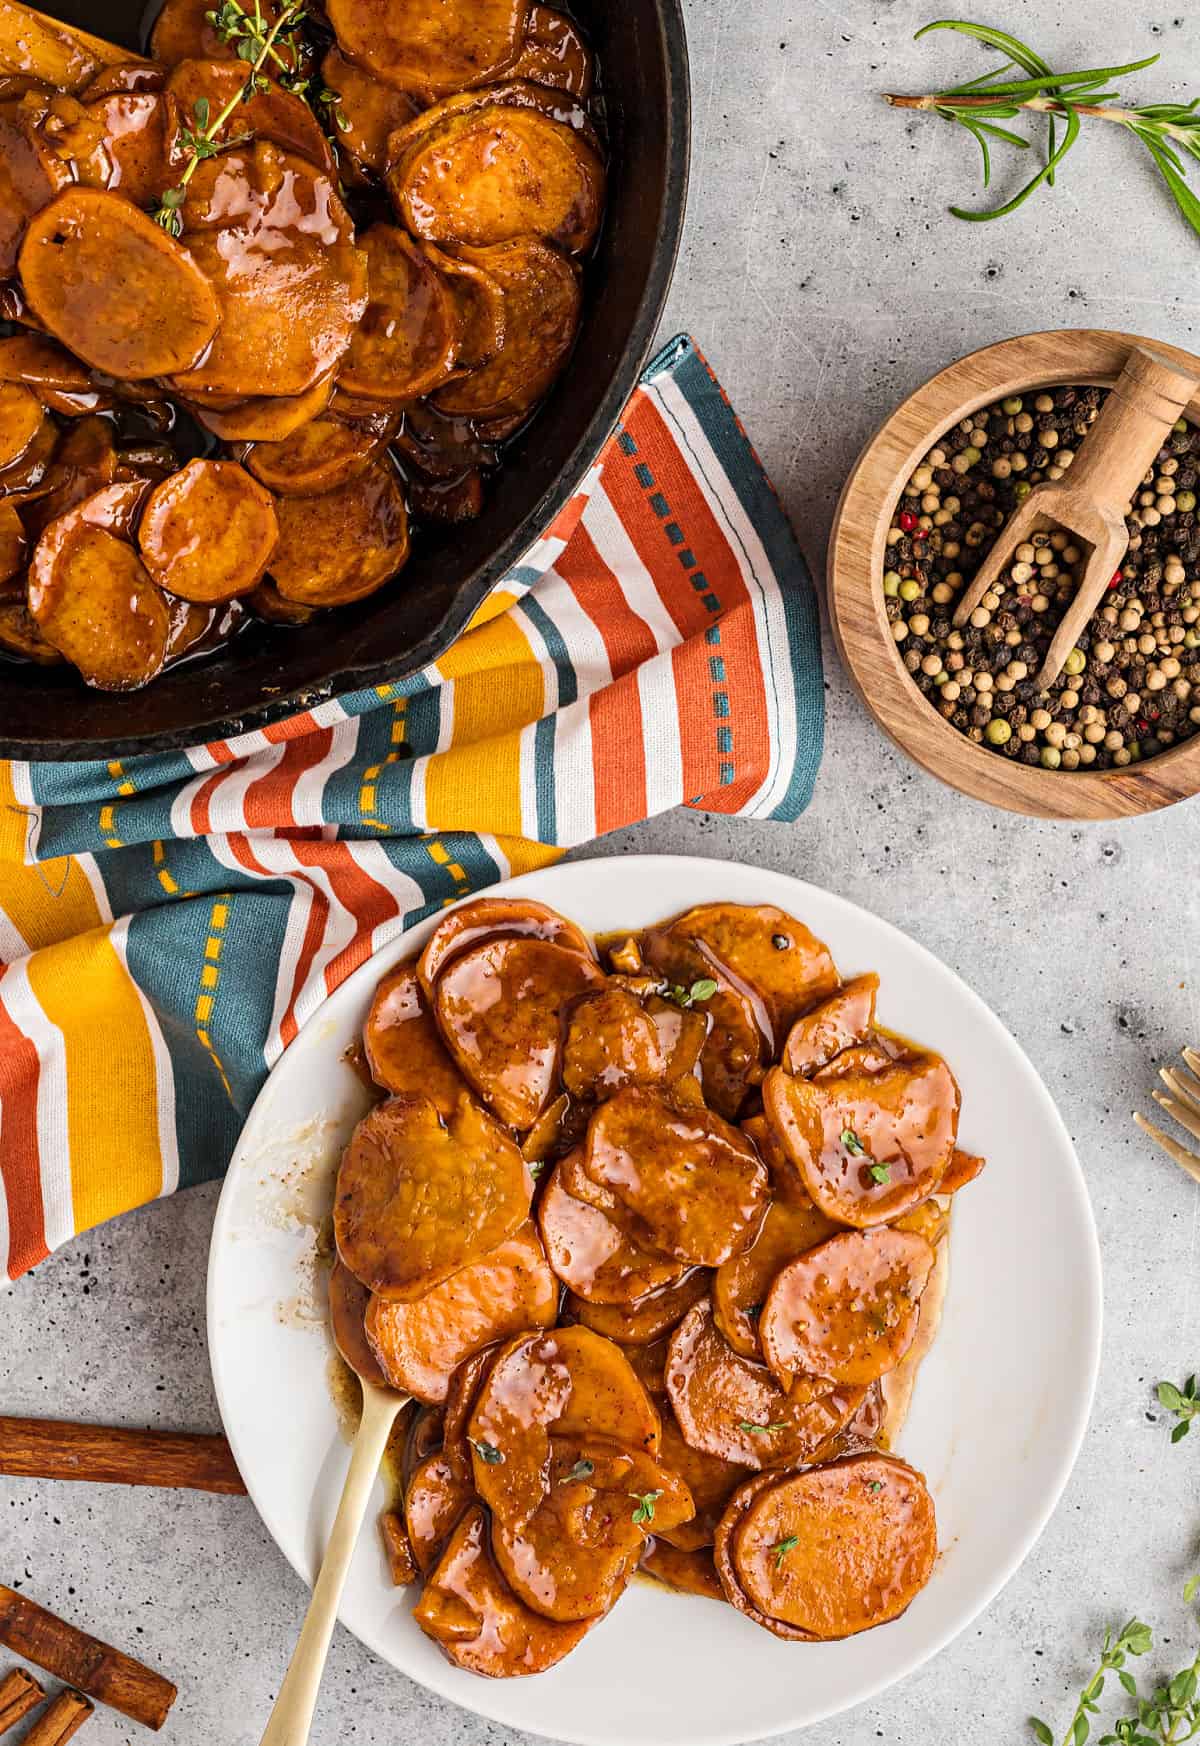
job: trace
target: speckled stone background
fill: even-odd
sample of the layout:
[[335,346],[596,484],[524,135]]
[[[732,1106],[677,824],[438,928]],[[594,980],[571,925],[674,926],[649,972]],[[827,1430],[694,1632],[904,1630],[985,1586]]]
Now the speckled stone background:
[[[938,787],[893,751],[857,704],[828,648],[828,750],[814,805],[797,827],[747,826],[681,814],[600,844],[600,852],[675,850],[778,867],[838,890],[910,930],[968,979],[1023,1042],[1059,1102],[1083,1160],[1102,1232],[1108,1318],[1096,1410],[1077,1471],[1050,1528],[1021,1571],[978,1624],[927,1668],[873,1704],[806,1734],[813,1746],[1016,1742],[1031,1706],[1065,1721],[1102,1626],[1137,1612],[1157,1627],[1172,1667],[1193,1656],[1199,1634],[1179,1599],[1183,1578],[1200,1564],[1200,1435],[1173,1449],[1152,1400],[1152,1382],[1200,1367],[1196,1234],[1200,1192],[1135,1133],[1128,1110],[1147,1097],[1155,1064],[1200,1035],[1196,804],[1141,822],[1072,829],[998,814]],[[693,192],[687,236],[664,333],[689,326],[719,370],[819,566],[835,494],[860,444],[895,402],[955,355],[1035,327],[1100,324],[1195,344],[1200,254],[1125,137],[1087,137],[1049,193],[1000,226],[968,227],[945,215],[946,200],[973,191],[975,146],[935,120],[889,112],[876,95],[972,76],[983,64],[969,44],[911,36],[934,11],[929,0],[688,0],[696,115]],[[245,1501],[0,1480],[0,1575],[173,1673],[182,1691],[167,1734],[179,1746],[255,1746],[307,1599]],[[0,1409],[199,1429],[216,1426],[203,1334],[204,1267],[216,1190],[207,1187],[83,1238],[0,1298]],[[1061,65],[1095,65],[1164,50],[1166,66],[1137,83],[1146,100],[1200,86],[1200,16],[1169,0],[977,0],[969,15],[1025,33]],[[313,1739],[323,1745],[516,1746],[519,1738],[423,1693],[338,1631]],[[107,1712],[87,1725],[91,1746],[132,1739],[138,1731]]]

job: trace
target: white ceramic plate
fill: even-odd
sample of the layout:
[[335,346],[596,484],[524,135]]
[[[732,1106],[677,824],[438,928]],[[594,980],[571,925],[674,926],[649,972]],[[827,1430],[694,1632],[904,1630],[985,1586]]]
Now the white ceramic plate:
[[[925,1472],[935,1495],[942,1551],[931,1582],[900,1621],[846,1642],[812,1646],[781,1642],[728,1607],[635,1584],[604,1623],[555,1669],[534,1678],[490,1682],[453,1669],[411,1621],[412,1593],[391,1588],[376,1532],[363,1532],[341,1608],[342,1622],[385,1661],[466,1708],[510,1726],[586,1746],[730,1746],[823,1719],[874,1696],[933,1655],[974,1619],[1028,1554],[1063,1490],[1085,1429],[1098,1363],[1102,1306],[1097,1238],[1081,1171],[1063,1123],[1032,1065],[998,1019],[948,968],[896,929],[841,899],[783,875],[730,863],[674,857],[628,857],[561,865],[496,889],[542,899],[596,932],[648,924],[702,901],[771,902],[792,911],[829,944],[844,975],[870,968],[881,973],[880,1020],[946,1053],[963,1089],[961,1143],[988,1156],[985,1175],[963,1192],[953,1217],[950,1290],[940,1334],[920,1376],[900,1452]],[[422,942],[432,922],[389,945],[339,989],[290,1046],[255,1105],[226,1179],[213,1234],[208,1293],[209,1340],[218,1401],[238,1465],[267,1528],[302,1579],[312,1582],[349,1459],[331,1398],[319,1268],[313,1266],[315,1221],[330,1206],[337,1155],[366,1098],[343,1053],[359,1034],[378,977]]]

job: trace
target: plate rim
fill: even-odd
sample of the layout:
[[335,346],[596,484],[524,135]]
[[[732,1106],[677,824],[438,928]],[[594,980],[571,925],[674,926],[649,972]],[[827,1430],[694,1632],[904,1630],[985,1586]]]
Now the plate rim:
[[[725,1731],[692,1731],[692,1746],[745,1746],[846,1714],[905,1681],[962,1635],[991,1605],[1028,1558],[1057,1510],[1079,1457],[1092,1413],[1101,1364],[1104,1314],[1102,1252],[1084,1170],[1067,1126],[1039,1071],[1007,1024],[951,965],[895,923],[838,893],[774,868],[752,866],[731,857],[658,853],[598,856],[560,862],[489,885],[412,922],[380,944],[312,1014],[271,1069],[248,1114],[226,1172],[212,1226],[206,1280],[206,1335],[211,1375],[222,1424],[240,1472],[239,1437],[226,1412],[216,1334],[215,1281],[218,1253],[227,1239],[235,1194],[234,1185],[247,1134],[271,1091],[273,1079],[303,1033],[327,1019],[329,1000],[339,997],[349,1002],[365,987],[401,958],[414,932],[430,929],[440,916],[480,897],[518,895],[550,878],[603,877],[604,867],[639,865],[649,881],[655,875],[679,882],[663,889],[686,891],[687,871],[694,866],[734,866],[743,875],[783,881],[801,901],[811,893],[840,910],[848,921],[864,914],[958,984],[969,1003],[989,1021],[1002,1027],[1038,1092],[1039,1099],[1070,1160],[1068,1179],[1086,1237],[1080,1282],[1088,1287],[1081,1336],[1087,1343],[1086,1385],[1077,1394],[1069,1426],[1037,1512],[968,1611],[930,1636],[899,1667],[865,1683],[849,1703],[838,1702],[733,1742]],[[435,1678],[419,1677],[398,1663],[380,1642],[362,1635],[343,1620],[340,1605],[337,1619],[369,1651],[408,1680],[469,1714],[547,1740],[555,1738],[466,1699],[457,1684],[459,1669],[434,1663]],[[268,1535],[305,1587],[311,1591],[312,1580],[279,1541],[254,1486],[243,1472],[248,1495]],[[612,1746],[612,1734],[583,1726],[572,1733],[571,1746]],[[621,1746],[659,1746],[654,1734],[625,1730]],[[515,1683],[477,1680],[481,1703],[492,1688]]]

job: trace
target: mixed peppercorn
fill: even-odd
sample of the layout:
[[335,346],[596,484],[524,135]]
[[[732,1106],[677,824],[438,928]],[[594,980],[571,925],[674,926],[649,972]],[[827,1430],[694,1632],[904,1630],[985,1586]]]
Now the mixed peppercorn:
[[905,487],[889,528],[882,585],[888,621],[903,663],[921,691],[955,729],[997,754],[1052,770],[1107,769],[1151,757],[1200,730],[1200,522],[1196,514],[1200,434],[1182,419],[1174,428],[1126,512],[1129,553],[1054,684],[1045,692],[1034,682],[1052,637],[1081,580],[1087,554],[1062,531],[1043,533],[1015,549],[1012,562],[959,631],[951,624],[956,604],[1015,508],[1038,481],[1062,478],[1107,395],[1102,388],[1069,387],[1009,397],[962,420],[931,448]]

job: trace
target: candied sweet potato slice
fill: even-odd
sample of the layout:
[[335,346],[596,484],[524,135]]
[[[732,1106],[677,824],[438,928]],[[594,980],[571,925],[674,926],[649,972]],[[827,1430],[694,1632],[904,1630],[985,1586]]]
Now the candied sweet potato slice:
[[351,1273],[339,1257],[335,1256],[329,1279],[330,1322],[335,1345],[342,1358],[360,1378],[376,1387],[388,1387],[388,1381],[368,1340],[365,1329],[365,1318],[372,1294]]
[[[334,166],[330,144],[308,103],[263,74],[258,75],[262,83],[248,102],[242,98],[216,137],[217,144],[241,143],[247,135],[268,140],[285,152],[295,155],[329,173]],[[214,122],[235,96],[239,96],[246,84],[246,64],[237,60],[188,58],[172,66],[165,88],[174,100],[177,118],[175,154],[183,156],[182,131],[204,130],[199,116],[206,113]]]
[[398,420],[390,418],[373,430],[328,417],[312,420],[278,443],[256,443],[244,454],[244,465],[260,482],[278,495],[306,497],[320,495],[350,482],[363,474],[383,449]]
[[468,1095],[467,1086],[442,1041],[411,962],[403,962],[383,978],[376,989],[364,1028],[363,1038],[368,1066],[375,1082],[391,1093],[421,1094],[431,1099],[442,1118],[448,1118],[461,1098]]
[[866,1452],[765,1482],[752,1480],[731,1501],[718,1537],[717,1567],[729,1599],[777,1634],[819,1640],[841,1639],[899,1617],[928,1581],[938,1552],[934,1504],[921,1474],[895,1457]]
[[864,1043],[874,1027],[879,978],[876,973],[868,973],[852,979],[795,1022],[788,1033],[782,1055],[782,1065],[793,1075],[806,1076],[830,1064],[843,1050]]
[[431,261],[398,226],[377,222],[359,239],[368,261],[368,300],[339,369],[339,385],[348,393],[370,400],[394,402],[421,397],[446,379],[453,369],[460,338],[458,309],[448,285]]
[[16,269],[19,251],[30,218],[45,207],[60,191],[69,186],[73,178],[70,165],[57,156],[37,134],[31,118],[15,102],[0,103],[0,277],[10,277]]
[[628,1583],[650,1526],[671,1527],[692,1514],[692,1498],[681,1481],[650,1456],[587,1435],[553,1440],[545,1496],[528,1519],[494,1518],[493,1553],[512,1590],[538,1613],[561,1622],[586,1619],[608,1611]]
[[144,563],[161,586],[180,598],[203,604],[219,603],[249,592],[261,580],[279,536],[273,498],[241,465],[231,461],[195,459],[155,487],[143,510],[138,537]]
[[506,72],[508,78],[533,81],[585,99],[590,94],[594,75],[592,56],[577,26],[565,14],[535,3],[530,9],[519,57]]
[[427,1096],[393,1096],[367,1114],[355,1129],[340,1161],[334,1210],[334,1226],[339,1254],[357,1278],[375,1292],[407,1302],[420,1297],[453,1273],[488,1254],[518,1229],[528,1215],[533,1184],[517,1146],[486,1113],[468,1102],[461,1102],[445,1125]]
[[327,375],[343,356],[366,303],[366,263],[355,243],[353,226],[328,174],[300,157],[283,154],[272,142],[260,140],[202,162],[190,183],[183,213],[183,243],[209,282],[221,323],[209,351],[195,366],[173,365],[172,385],[187,397],[199,389],[237,396],[299,396]]
[[639,1568],[648,1576],[675,1592],[696,1595],[717,1601],[725,1601],[726,1597],[716,1571],[711,1549],[707,1547],[690,1550],[681,1549],[658,1537],[651,1537],[643,1551]]
[[784,1392],[766,1366],[734,1352],[716,1326],[709,1302],[700,1302],[688,1313],[671,1339],[665,1373],[666,1389],[682,1434],[693,1448],[754,1469],[778,1468],[815,1459],[858,1409],[864,1394],[863,1388],[837,1388],[813,1400],[809,1389]]
[[45,417],[45,408],[37,396],[28,388],[17,382],[3,380],[0,384],[0,469],[18,461],[25,455],[38,432]]
[[444,1039],[465,1077],[505,1123],[519,1129],[529,1128],[557,1091],[561,1046],[562,1012],[567,1003],[603,979],[591,958],[547,940],[516,937],[487,940],[459,954],[440,974],[434,993],[434,1009]]
[[865,1068],[856,1050],[848,1050],[808,1081],[774,1068],[763,1084],[764,1111],[790,1160],[795,1164],[816,1204],[831,1217],[847,1225],[866,1227],[890,1221],[934,1192],[951,1161],[955,1144],[960,1098],[959,1088],[942,1056],[915,1047],[896,1058],[869,1058]]
[[897,1366],[908,1350],[916,1332],[920,1300],[934,1265],[934,1250],[921,1234],[886,1228],[843,1232],[786,1264],[771,1284],[757,1325],[765,1361],[786,1388],[798,1373],[864,1387]]
[[486,418],[525,414],[545,395],[564,367],[576,340],[583,298],[577,267],[556,249],[535,239],[525,238],[486,248],[463,250],[463,258],[482,269],[500,288],[504,299],[504,336],[502,346],[490,362],[437,392],[436,403],[444,411]]
[[752,1358],[763,1358],[758,1329],[759,1317],[775,1278],[789,1262],[830,1238],[839,1228],[806,1196],[801,1200],[774,1199],[750,1247],[717,1268],[712,1289],[714,1313],[718,1326],[735,1351]]
[[528,0],[444,0],[435,10],[419,5],[396,6],[392,0],[329,0],[328,15],[339,45],[346,55],[389,85],[402,90],[455,91],[466,85],[491,79],[508,67],[518,54],[528,16]]
[[404,1303],[374,1296],[366,1316],[366,1335],[390,1386],[436,1405],[445,1400],[452,1373],[464,1360],[486,1346],[520,1331],[552,1325],[558,1312],[558,1284],[546,1260],[535,1226],[529,1222],[488,1254],[467,1265],[414,1301]]
[[631,1084],[651,1085],[665,1080],[668,1065],[659,1029],[643,1005],[628,989],[617,986],[600,989],[579,999],[570,1010],[563,1047],[562,1079],[567,1091],[574,1098],[598,1102]]
[[97,416],[88,416],[79,420],[60,440],[44,479],[45,493],[26,509],[31,534],[37,535],[54,520],[117,480],[118,459],[111,424]]
[[100,689],[125,690],[147,683],[163,667],[170,631],[170,608],[130,542],[131,524],[147,488],[144,481],[112,484],[50,523],[35,546],[28,579],[29,608],[44,637],[81,671],[88,683]]
[[[83,397],[95,391],[92,377],[80,361],[49,336],[32,332],[22,332],[0,340],[0,382],[24,384],[55,410],[74,410]],[[66,404],[56,405],[51,395],[64,397]]]
[[6,582],[20,573],[24,566],[28,547],[28,539],[20,516],[15,506],[7,502],[0,501],[0,582]]
[[[420,244],[422,254],[439,270],[455,305],[458,323],[458,342],[455,359],[456,373],[476,370],[496,356],[504,341],[507,316],[507,301],[503,288],[483,267],[459,254],[450,254],[429,242]],[[477,454],[474,459],[481,460],[484,456]]]
[[626,1304],[592,1302],[573,1296],[568,1298],[568,1306],[574,1318],[583,1325],[624,1346],[646,1346],[672,1331],[695,1302],[707,1294],[710,1275],[706,1269],[688,1269],[676,1283],[664,1285]]
[[0,649],[44,665],[58,665],[65,659],[58,650],[46,641],[34,619],[23,601],[10,601],[0,604]]
[[[750,1089],[761,1081],[766,1041],[756,1019],[754,1003],[687,942],[674,937],[665,929],[651,929],[644,938],[648,964],[666,979],[667,986],[689,1002],[688,1010],[703,1018],[708,1027],[700,1052],[700,1074],[705,1098],[709,1105],[728,1120],[738,1117]],[[715,991],[693,998],[691,989],[716,983]]]
[[[920,1367],[931,1350],[941,1323],[949,1281],[949,1242],[939,1239],[934,1250],[934,1264],[921,1299],[916,1333],[904,1357],[894,1369],[884,1375],[876,1386],[879,1396],[879,1422],[874,1437],[885,1449],[894,1447],[906,1420]],[[951,1207],[948,1202],[944,1214],[943,1239],[948,1228]]]
[[405,1493],[405,1517],[412,1551],[419,1570],[425,1573],[432,1569],[455,1526],[475,1499],[469,1474],[457,1471],[444,1451],[436,1451],[419,1460],[409,1477]]
[[161,91],[165,83],[166,75],[164,68],[151,61],[132,59],[117,61],[99,71],[77,93],[79,100],[86,104],[114,95],[129,93]]
[[119,194],[77,185],[65,190],[32,218],[20,249],[19,270],[27,297],[41,324],[86,362],[116,378],[143,378],[185,371],[201,359],[217,332],[220,313],[213,289],[193,254]]
[[379,1519],[380,1534],[391,1580],[395,1587],[409,1586],[418,1579],[419,1571],[403,1515],[398,1510],[389,1510],[382,1513]]
[[457,906],[446,913],[430,937],[418,962],[418,973],[427,997],[432,999],[435,980],[452,958],[493,934],[544,939],[576,951],[587,957],[594,957],[593,947],[587,935],[573,922],[548,906],[531,899],[484,897]]
[[326,89],[337,91],[338,143],[362,168],[379,174],[387,167],[387,144],[389,136],[419,113],[422,106],[418,93],[387,85],[350,59],[335,44],[327,53],[322,63],[321,73]]
[[710,965],[718,966],[726,977],[753,1002],[757,1021],[772,1050],[780,1046],[793,1023],[804,1011],[833,992],[840,981],[828,948],[794,917],[774,906],[715,903],[699,906],[674,919],[668,930],[674,938],[688,944]]
[[[218,9],[211,0],[165,0],[151,33],[150,50],[155,60],[169,67],[187,59],[236,58],[239,39],[226,41],[208,15]],[[278,21],[279,10],[278,0],[258,0],[264,24],[269,28]],[[290,60],[290,51],[282,43],[279,48],[280,57]]]
[[654,1244],[670,1255],[697,1265],[716,1266],[749,1245],[769,1202],[769,1178],[756,1151],[738,1130],[702,1107],[680,1110],[654,1089],[631,1087],[616,1094],[597,1110],[589,1125],[584,1165],[588,1178],[607,1190],[652,1233]]
[[171,145],[176,126],[176,110],[158,91],[116,91],[86,103],[87,114],[99,128],[101,148],[108,168],[102,185],[142,208],[153,206],[178,177],[171,158]]
[[950,1164],[939,1182],[938,1191],[940,1195],[952,1195],[978,1177],[987,1165],[984,1157],[966,1152],[956,1147],[952,1155]]
[[455,1666],[487,1677],[514,1677],[539,1673],[556,1664],[581,1641],[593,1620],[563,1623],[544,1618],[519,1600],[502,1576],[491,1553],[485,1511],[475,1507],[463,1515],[437,1565],[429,1575],[413,1615],[422,1631],[432,1639]]
[[469,93],[437,105],[394,134],[388,148],[395,156],[386,180],[398,213],[412,235],[437,243],[483,248],[525,237],[539,237],[571,253],[585,253],[597,235],[604,205],[605,171],[600,155],[582,131],[529,103],[519,89],[516,102],[507,87],[495,87],[490,94]]
[[732,1494],[751,1473],[752,1468],[691,1447],[684,1438],[670,1405],[663,1408],[659,1459],[662,1465],[685,1485],[693,1501],[694,1514],[677,1524],[655,1521],[655,1532],[681,1549],[695,1549],[712,1545],[716,1526]]
[[281,442],[321,415],[329,404],[333,391],[333,373],[331,373],[298,396],[253,396],[218,406],[194,400],[190,403],[193,413],[203,426],[224,442]]
[[555,1167],[539,1200],[538,1219],[548,1259],[557,1276],[580,1298],[594,1302],[627,1306],[665,1287],[677,1285],[686,1270],[683,1264],[641,1248],[602,1211],[574,1197],[564,1188],[562,1167]]
[[315,497],[281,497],[275,505],[280,534],[269,572],[281,596],[302,606],[323,607],[350,603],[379,590],[402,569],[409,555],[409,525],[403,494],[393,468],[382,458],[349,483]]
[[475,1490],[501,1520],[528,1521],[549,1489],[553,1439],[584,1438],[617,1445],[630,1452],[656,1455],[659,1445],[659,1417],[622,1349],[585,1328],[573,1327],[520,1336],[502,1347],[482,1384],[469,1421]]

